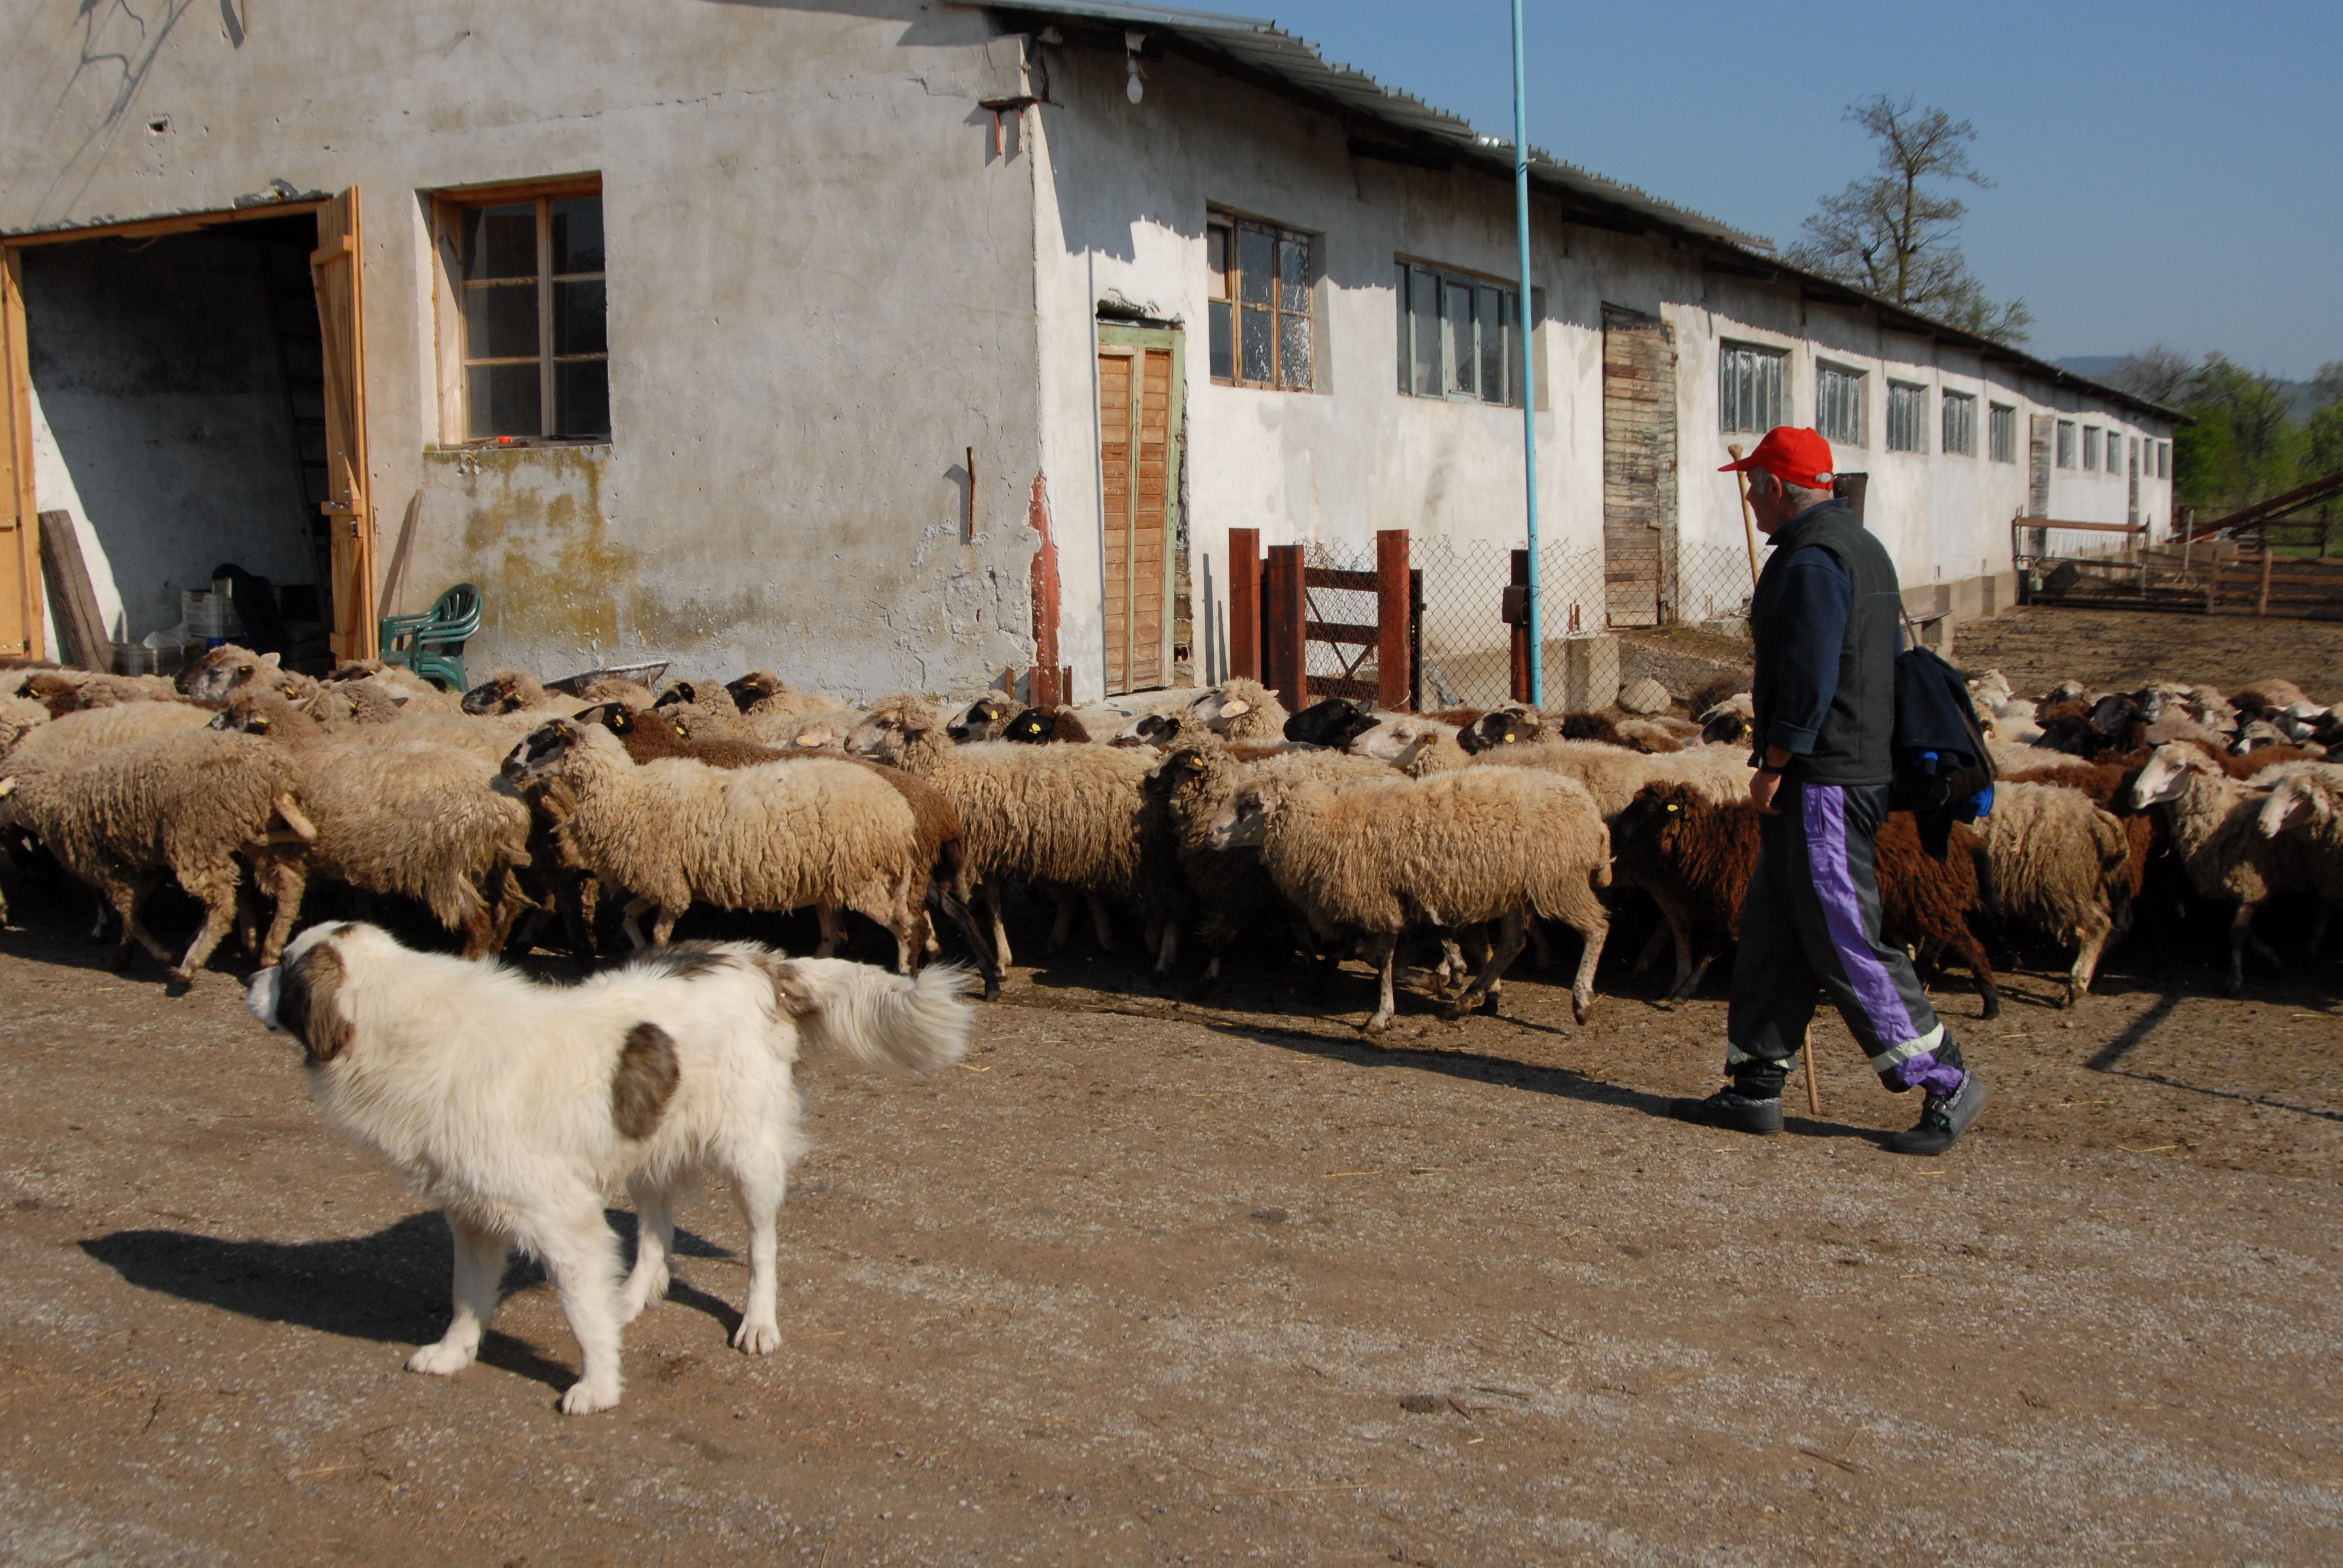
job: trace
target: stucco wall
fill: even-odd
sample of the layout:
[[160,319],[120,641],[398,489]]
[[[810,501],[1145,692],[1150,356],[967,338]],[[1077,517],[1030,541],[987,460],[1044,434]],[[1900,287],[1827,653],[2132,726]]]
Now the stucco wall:
[[[443,0],[387,7],[333,0],[239,17],[182,5],[140,19],[116,6],[29,10],[13,25],[0,75],[0,232],[223,207],[279,178],[298,190],[363,190],[371,477],[383,569],[411,498],[421,497],[403,608],[466,577],[487,589],[489,622],[470,658],[561,674],[598,658],[672,658],[682,673],[728,676],[756,663],[846,695],[966,687],[1031,656],[1025,498],[1038,465],[1030,166],[992,154],[992,118],[976,101],[1016,86],[1017,54],[972,7],[862,0],[832,10],[671,0],[586,10],[534,0],[487,7]],[[614,438],[608,446],[458,457],[440,445],[426,191],[586,170],[604,177]],[[970,447],[978,476],[973,541],[961,543]]]

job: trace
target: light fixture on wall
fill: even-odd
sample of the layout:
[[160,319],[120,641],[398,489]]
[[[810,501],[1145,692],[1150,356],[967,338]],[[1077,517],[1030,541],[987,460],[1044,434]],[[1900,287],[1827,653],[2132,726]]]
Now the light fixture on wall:
[[1144,44],[1147,35],[1141,32],[1126,31],[1127,73],[1126,95],[1131,104],[1137,105],[1142,101],[1144,89],[1138,55]]

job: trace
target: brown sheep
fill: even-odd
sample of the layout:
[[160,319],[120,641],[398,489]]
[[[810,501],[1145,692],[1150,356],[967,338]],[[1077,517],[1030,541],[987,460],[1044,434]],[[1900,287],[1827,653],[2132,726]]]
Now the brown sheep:
[[[1651,890],[1676,935],[1678,980],[1671,995],[1691,996],[1724,940],[1737,940],[1740,908],[1758,857],[1760,823],[1753,802],[1715,802],[1684,783],[1660,783],[1647,787],[1614,825],[1616,879]],[[1949,859],[1940,863],[1924,850],[1911,813],[1891,812],[1875,842],[1884,941],[1946,948],[1975,974],[1982,994],[1982,1018],[1997,1017],[2002,1003],[1986,953],[1967,923],[1967,913],[1982,906],[1976,865],[1983,848],[1972,829],[1956,825]],[[1694,958],[1697,937],[1707,938],[1706,951]]]

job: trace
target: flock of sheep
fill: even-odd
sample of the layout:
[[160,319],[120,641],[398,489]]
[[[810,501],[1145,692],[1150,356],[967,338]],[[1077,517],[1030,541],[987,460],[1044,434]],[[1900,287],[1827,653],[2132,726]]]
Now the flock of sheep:
[[[1136,920],[1158,980],[1172,977],[1187,937],[1209,950],[1202,985],[1248,930],[1290,940],[1325,969],[1356,953],[1379,972],[1373,1032],[1391,1023],[1402,940],[1432,940],[1429,987],[1453,1016],[1496,1004],[1503,974],[1525,946],[1545,960],[1545,920],[1580,938],[1572,1001],[1584,1021],[1614,913],[1638,889],[1660,913],[1636,969],[1674,940],[1674,996],[1689,996],[1735,932],[1759,829],[1747,798],[1749,699],[1726,681],[1694,697],[1695,719],[1541,713],[1523,706],[1424,716],[1379,713],[1337,699],[1292,713],[1247,679],[1140,707],[1025,709],[999,691],[950,709],[905,694],[858,709],[757,671],[720,688],[677,680],[659,692],[616,678],[547,685],[508,670],[458,699],[395,668],[353,664],[319,681],[234,647],[212,649],[174,681],[15,664],[0,676],[0,825],[20,873],[67,873],[96,890],[128,960],[136,944],[187,980],[233,929],[262,962],[275,962],[313,882],[413,900],[476,957],[544,942],[591,952],[613,921],[634,944],[664,942],[689,909],[816,912],[827,956],[855,910],[894,937],[899,968],[918,968],[950,927],[996,992],[1011,952],[1003,899],[1018,888],[1054,907],[1053,949],[1085,914],[1102,947]],[[2319,902],[2311,950],[2343,886],[2343,719],[2278,680],[2228,696],[2183,685],[2099,695],[2071,686],[2022,701],[1996,671],[1971,685],[2001,773],[1993,811],[1934,858],[1906,816],[1892,816],[1878,846],[1885,937],[1973,970],[1989,1017],[2000,1001],[1983,937],[2072,948],[2068,1004],[2136,916],[2207,900],[2229,910],[2228,984],[2237,989],[2254,914],[2273,893],[2306,892]],[[176,957],[142,923],[146,899],[168,878],[205,906],[196,938]]]

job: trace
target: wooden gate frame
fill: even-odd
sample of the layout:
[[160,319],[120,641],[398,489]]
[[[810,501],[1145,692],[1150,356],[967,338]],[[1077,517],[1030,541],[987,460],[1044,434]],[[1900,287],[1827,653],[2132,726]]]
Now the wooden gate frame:
[[[378,622],[373,565],[374,521],[367,492],[361,274],[357,187],[334,196],[46,231],[0,238],[0,564],[13,558],[19,590],[12,595],[0,586],[0,652],[45,657],[44,588],[31,447],[29,360],[21,286],[21,253],[29,247],[107,237],[143,238],[190,232],[236,222],[314,214],[321,225],[321,248],[311,256],[314,279],[324,258],[349,260],[347,325],[353,401],[341,449],[356,483],[327,509],[351,518],[351,538],[336,539],[334,648],[344,658],[374,656]],[[320,308],[329,370],[334,366],[333,327]],[[340,226],[333,242],[325,241],[322,229],[330,221]],[[332,376],[328,373],[327,403],[332,418]]]
[[[1377,649],[1377,680],[1373,684],[1346,678],[1321,678],[1315,695],[1373,702],[1388,712],[1421,709],[1422,572],[1410,567],[1410,531],[1403,529],[1377,530],[1377,568],[1370,573],[1308,566],[1302,545],[1260,547],[1258,528],[1228,529],[1228,675],[1258,680],[1272,689],[1290,711],[1298,711],[1312,700],[1313,684],[1307,675],[1307,645],[1312,641]],[[1330,623],[1309,618],[1307,591],[1314,588],[1377,595],[1377,618],[1373,624]]]

